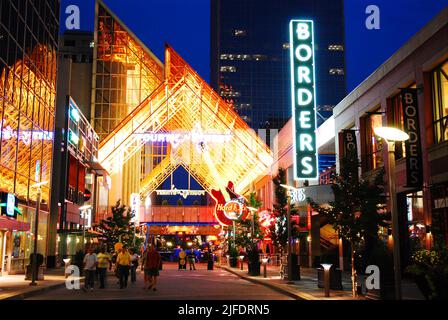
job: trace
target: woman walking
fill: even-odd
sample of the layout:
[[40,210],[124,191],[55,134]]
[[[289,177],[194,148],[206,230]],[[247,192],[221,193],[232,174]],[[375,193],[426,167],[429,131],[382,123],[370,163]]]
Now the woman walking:
[[143,259],[143,265],[145,277],[145,284],[144,289],[147,290],[153,289],[153,291],[157,291],[157,278],[159,275],[159,270],[161,262],[161,257],[159,253],[155,249],[152,245],[145,253]]

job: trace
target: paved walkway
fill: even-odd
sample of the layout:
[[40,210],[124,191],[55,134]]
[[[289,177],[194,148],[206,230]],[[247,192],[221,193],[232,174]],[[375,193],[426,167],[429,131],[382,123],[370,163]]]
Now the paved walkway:
[[25,280],[25,275],[8,275],[0,276],[0,300],[9,299],[22,299],[28,297],[57,288],[61,287],[65,287],[65,278],[63,269],[53,269],[49,270],[46,270],[44,276],[44,281],[38,281],[38,286],[31,286],[28,284],[32,281]]
[[[226,265],[220,265],[219,267],[252,282],[262,284],[297,299],[310,300],[365,300],[365,296],[359,296],[355,298],[352,296],[351,287],[352,287],[350,274],[345,271],[342,275],[342,284],[343,290],[330,290],[330,297],[325,297],[324,289],[317,286],[317,269],[301,267],[301,280],[297,281],[289,282],[281,279],[279,273],[279,268],[274,266],[268,266],[266,279],[263,276],[263,265],[261,268],[261,276],[252,277],[247,274],[247,264],[245,264],[243,272],[238,268],[231,268]],[[403,280],[403,299],[408,300],[423,300],[424,298],[419,291],[415,284],[409,281]]]
[[113,274],[109,274],[106,289],[98,289],[97,283],[95,288],[92,292],[80,290],[68,290],[64,287],[42,293],[28,298],[31,300],[291,300],[291,297],[261,285],[250,282],[243,279],[224,270],[216,268],[212,271],[206,270],[206,265],[201,263],[196,265],[197,270],[193,271],[187,270],[177,270],[177,264],[171,263],[164,263],[158,280],[157,291],[142,290],[144,283],[143,274],[139,269],[136,283],[132,284],[129,279],[128,287],[124,289],[120,289],[116,278]]

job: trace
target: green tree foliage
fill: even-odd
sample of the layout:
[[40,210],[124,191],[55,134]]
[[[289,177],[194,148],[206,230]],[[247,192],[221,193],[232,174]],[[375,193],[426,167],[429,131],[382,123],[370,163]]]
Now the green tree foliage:
[[[286,184],[286,170],[283,168],[279,168],[277,176],[275,176],[273,180],[274,188],[275,202],[273,206],[274,208],[273,212],[276,218],[275,224],[271,227],[270,231],[273,244],[280,248],[282,250],[286,250],[288,233],[287,228],[287,215],[288,197],[287,190],[280,185]],[[298,226],[295,221],[291,221],[291,233],[292,237],[299,237]],[[297,214],[294,207],[291,207],[291,215]]]
[[[383,214],[381,209],[387,201],[384,192],[384,171],[380,171],[374,176],[372,180],[364,180],[359,178],[358,173],[359,162],[356,155],[350,154],[341,159],[341,168],[340,173],[334,176],[332,187],[335,200],[329,203],[329,206],[320,206],[311,199],[308,199],[315,210],[328,219],[328,223],[338,232],[339,236],[349,241],[352,247],[352,268],[353,278],[356,277],[355,265],[365,270],[366,261],[371,261],[371,255],[379,245],[378,231],[380,226],[389,227],[390,214]],[[354,281],[353,286],[357,285]]]
[[112,207],[112,216],[107,218],[100,221],[99,227],[103,232],[103,236],[107,239],[106,242],[108,249],[111,251],[115,250],[114,247],[116,243],[121,242],[125,246],[129,248],[133,248],[137,250],[141,247],[143,240],[137,236],[136,237],[135,246],[133,246],[134,230],[134,226],[131,220],[134,216],[129,208],[124,205],[120,205],[120,201],[117,201],[116,205]]
[[[248,252],[252,247],[253,243],[263,239],[264,235],[264,232],[261,228],[258,218],[258,214],[255,212],[253,212],[253,219],[251,214],[248,219],[238,219],[236,223],[236,245],[243,248]],[[249,197],[249,201],[248,206],[255,209],[259,209],[262,204],[257,198],[255,193],[251,193]]]

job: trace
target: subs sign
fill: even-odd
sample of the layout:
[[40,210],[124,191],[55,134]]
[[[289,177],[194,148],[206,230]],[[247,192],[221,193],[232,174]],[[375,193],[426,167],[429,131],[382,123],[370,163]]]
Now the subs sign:
[[295,179],[318,179],[318,163],[316,139],[316,135],[315,131],[317,127],[316,120],[316,99],[315,80],[314,47],[313,20],[290,20],[290,47],[291,81],[291,94],[293,126],[293,137],[295,154],[294,161],[294,173]]

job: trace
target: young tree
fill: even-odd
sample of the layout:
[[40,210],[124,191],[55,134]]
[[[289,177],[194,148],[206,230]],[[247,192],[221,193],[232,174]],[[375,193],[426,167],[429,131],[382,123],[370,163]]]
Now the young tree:
[[[373,181],[363,180],[358,177],[358,171],[359,163],[356,155],[349,155],[341,159],[341,165],[340,174],[335,174],[332,186],[335,199],[325,207],[321,207],[311,199],[309,200],[314,209],[327,218],[328,221],[342,238],[350,242],[351,246],[352,286],[352,292],[355,297],[357,293],[356,269],[357,261],[363,265],[377,246],[379,241],[378,236],[378,231],[380,226],[388,226],[386,220],[390,220],[390,215],[381,214],[379,209],[386,201],[384,191],[384,171],[379,172],[374,178]],[[360,261],[356,260],[356,257],[361,257]]]
[[[264,233],[262,229],[258,220],[258,215],[256,212],[252,212],[249,219],[238,219],[236,223],[237,230],[236,235],[236,244],[246,249],[247,252],[252,249],[255,242],[260,240],[264,237]],[[249,202],[247,205],[253,209],[259,209],[262,204],[256,197],[256,193],[251,193],[249,197]]]
[[120,201],[117,201],[116,205],[112,207],[112,216],[107,218],[100,221],[99,226],[102,231],[105,238],[107,239],[106,242],[108,248],[114,250],[114,247],[117,242],[121,242],[124,245],[129,248],[139,249],[141,245],[143,240],[136,236],[135,246],[133,245],[134,233],[134,226],[131,220],[134,216],[129,208],[123,205],[120,205]]
[[279,168],[277,176],[275,176],[273,180],[274,188],[275,202],[273,206],[274,208],[273,212],[276,218],[275,224],[271,227],[271,237],[274,245],[276,245],[283,252],[284,249],[287,243],[287,206],[288,202],[287,195],[287,191],[280,184],[286,184],[286,170],[282,168]]
[[[275,200],[273,212],[276,218],[275,224],[271,227],[270,231],[273,244],[277,246],[283,252],[285,251],[288,241],[287,216],[288,197],[287,190],[280,185],[286,184],[286,170],[282,168],[279,168],[277,176],[273,178]],[[292,237],[298,237],[298,227],[295,221],[291,221],[291,225]],[[296,213],[296,210],[292,205],[290,209],[291,210],[290,214],[292,215]]]

